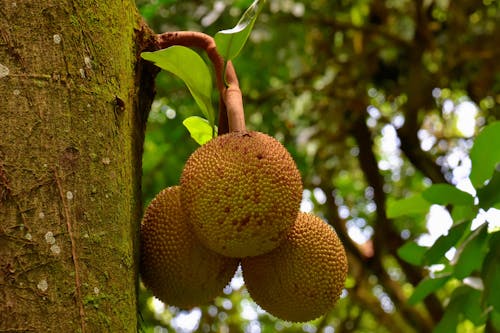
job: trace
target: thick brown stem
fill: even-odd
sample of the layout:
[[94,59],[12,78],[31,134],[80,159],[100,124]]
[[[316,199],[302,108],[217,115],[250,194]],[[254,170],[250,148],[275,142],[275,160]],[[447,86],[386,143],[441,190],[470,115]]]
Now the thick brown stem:
[[230,132],[241,132],[246,130],[245,124],[243,104],[241,91],[239,87],[238,81],[233,66],[228,66],[226,70],[227,72],[227,77],[231,77],[233,81],[228,81],[228,86],[225,90],[223,95],[225,104],[227,109],[227,113],[229,128]]
[[207,54],[214,67],[217,88],[221,97],[219,109],[219,134],[223,134],[229,131],[245,131],[245,126],[244,113],[241,90],[240,90],[237,76],[231,61],[228,61],[224,72],[225,65],[224,60],[217,51],[214,39],[210,36],[200,32],[188,31],[178,31],[176,32],[168,32],[156,35],[156,42],[159,49],[163,49],[176,45],[200,48],[204,50]]

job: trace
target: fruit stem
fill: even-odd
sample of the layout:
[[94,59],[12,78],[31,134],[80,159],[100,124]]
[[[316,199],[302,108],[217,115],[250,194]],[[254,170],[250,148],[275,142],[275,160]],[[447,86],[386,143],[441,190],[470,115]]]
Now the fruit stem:
[[[158,49],[162,49],[177,45],[189,47],[195,47],[203,49],[207,54],[214,67],[217,88],[220,94],[218,135],[229,132],[246,131],[242,95],[239,85],[236,73],[231,61],[228,61],[225,65],[223,57],[217,51],[214,39],[210,36],[200,32],[188,31],[178,31],[174,32],[167,32],[156,35],[156,42]],[[224,71],[225,73],[225,81],[224,78]]]
[[246,131],[243,102],[242,98],[242,94],[239,85],[238,79],[235,70],[230,61],[228,61],[226,69],[226,80],[228,85],[223,94],[224,101],[227,109],[227,115],[228,119],[229,131],[234,132],[242,132]]

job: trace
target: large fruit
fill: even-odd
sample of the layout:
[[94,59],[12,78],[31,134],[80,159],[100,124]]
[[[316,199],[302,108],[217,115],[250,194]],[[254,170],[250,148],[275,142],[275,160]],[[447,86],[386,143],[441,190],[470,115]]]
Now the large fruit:
[[278,248],[264,255],[243,259],[241,264],[245,283],[250,295],[256,303],[271,314],[286,321],[301,322],[312,320],[324,314],[333,307],[339,297],[344,286],[347,273],[347,261],[344,248],[334,230],[319,218],[311,214],[299,213],[297,220],[286,238]]
[[190,230],[180,205],[180,186],[174,186],[166,189],[159,193],[147,208],[141,226],[141,256],[140,269],[143,283],[152,291],[154,295],[167,304],[186,308],[190,308],[208,302],[221,293],[222,289],[227,285],[234,274],[238,264],[238,260],[221,256],[203,247]]
[[233,132],[215,138],[196,150],[187,161],[181,177],[181,202],[195,233],[205,246],[223,255],[231,257],[243,257],[260,255],[277,247],[295,221],[298,213],[302,196],[302,183],[300,174],[290,154],[276,139],[259,132]]

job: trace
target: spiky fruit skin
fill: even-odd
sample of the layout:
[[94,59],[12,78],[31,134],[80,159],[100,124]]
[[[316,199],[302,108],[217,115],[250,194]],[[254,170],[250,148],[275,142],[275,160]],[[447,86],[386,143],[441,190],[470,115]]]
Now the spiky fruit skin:
[[142,279],[146,287],[152,291],[154,295],[167,304],[185,308],[189,308],[206,303],[220,294],[222,290],[230,281],[238,266],[238,260],[224,257],[203,247],[190,230],[180,205],[180,187],[176,186],[165,189],[157,195],[146,209],[141,226],[141,253],[140,270]]
[[269,253],[255,257],[243,259],[241,263],[244,280],[250,295],[256,303],[269,313],[283,320],[294,322],[302,322],[312,320],[324,314],[331,309],[339,298],[347,276],[347,260],[344,248],[334,230],[319,218],[311,214],[299,213],[297,220],[284,241],[278,248]]
[[195,151],[186,162],[181,178],[181,202],[195,233],[205,246],[225,256],[239,258],[258,255],[268,252],[277,247],[295,221],[299,210],[302,196],[302,183],[300,174],[293,159],[286,149],[275,139],[265,134],[253,132],[234,132],[216,137]]

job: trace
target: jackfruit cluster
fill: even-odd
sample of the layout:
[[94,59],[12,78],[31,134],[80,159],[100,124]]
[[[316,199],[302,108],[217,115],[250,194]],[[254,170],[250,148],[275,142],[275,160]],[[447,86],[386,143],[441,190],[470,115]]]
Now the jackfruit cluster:
[[348,261],[341,243],[333,229],[317,217],[299,212],[303,189],[300,174],[290,154],[276,139],[259,132],[233,132],[216,137],[196,150],[187,161],[181,176],[180,185],[163,190],[147,208],[141,226],[141,275],[145,285],[159,298],[166,303],[186,308],[205,303],[216,297],[230,280],[240,262],[250,296],[264,309],[280,319],[299,322],[311,320],[327,312],[338,299],[346,278]]

